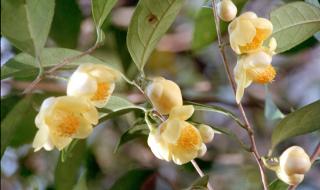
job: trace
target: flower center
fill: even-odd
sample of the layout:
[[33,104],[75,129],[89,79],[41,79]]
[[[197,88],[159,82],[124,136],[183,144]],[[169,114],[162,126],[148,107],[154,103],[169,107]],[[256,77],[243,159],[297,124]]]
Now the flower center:
[[107,98],[110,94],[109,92],[110,86],[109,84],[105,82],[100,82],[102,83],[98,83],[97,91],[96,92],[91,98],[91,100],[96,101],[103,100]]
[[186,150],[191,150],[199,146],[200,142],[200,138],[201,138],[197,130],[198,129],[196,129],[190,125],[188,126],[187,126],[183,129],[179,138],[177,142],[177,146]]
[[60,136],[65,137],[69,137],[76,133],[80,125],[80,116],[77,114],[59,110],[53,115],[52,120],[52,121],[55,125],[52,126],[56,126],[53,130],[53,132]]
[[269,65],[268,67],[260,71],[256,71],[253,76],[253,81],[257,83],[263,84],[271,82],[275,77],[276,73],[275,69],[271,66],[273,65]]
[[265,40],[266,39],[268,34],[268,30],[265,30],[256,28],[256,34],[252,41],[253,42],[248,43],[244,46],[240,46],[240,51],[243,52],[249,52],[258,48],[262,45],[263,40]]

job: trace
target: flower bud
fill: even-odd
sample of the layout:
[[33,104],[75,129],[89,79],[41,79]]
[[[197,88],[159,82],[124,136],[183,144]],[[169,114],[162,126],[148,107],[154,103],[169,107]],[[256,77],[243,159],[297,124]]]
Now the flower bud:
[[232,20],[236,17],[237,12],[237,8],[231,0],[221,0],[217,5],[218,16],[224,21],[228,22]]
[[205,144],[203,142],[199,150],[198,151],[198,157],[200,157],[204,156],[207,151],[207,148]]
[[166,79],[162,77],[157,77],[147,86],[146,91],[147,96],[149,97],[154,107],[159,113],[164,114],[164,115],[169,114],[172,109],[173,108],[177,106],[182,106],[183,103],[180,89],[178,85],[172,81]]
[[212,141],[214,137],[214,131],[211,127],[207,125],[201,124],[198,128],[199,131],[202,138],[203,142],[208,143]]
[[280,169],[277,173],[278,178],[282,180],[284,182],[290,185],[296,185],[302,182],[304,178],[304,175],[302,174],[293,174],[289,175],[282,170]]
[[304,174],[310,169],[311,165],[310,159],[309,157],[304,150],[304,149],[298,146],[292,146],[284,151],[280,157],[280,166],[281,170],[285,171],[288,175],[295,174]]

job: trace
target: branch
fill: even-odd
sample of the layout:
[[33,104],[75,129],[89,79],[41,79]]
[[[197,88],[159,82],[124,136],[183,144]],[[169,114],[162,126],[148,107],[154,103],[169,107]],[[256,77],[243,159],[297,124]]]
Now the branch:
[[[242,116],[246,126],[246,130],[250,139],[251,147],[251,152],[255,159],[258,165],[264,190],[268,190],[268,185],[264,171],[263,163],[260,156],[258,151],[256,145],[253,129],[249,122],[245,112],[241,103],[240,104],[239,102],[238,107]],[[232,76],[227,59],[226,54],[224,50],[225,44],[223,44],[221,34],[220,27],[219,18],[217,14],[216,0],[212,0],[213,14],[214,15],[215,23],[217,34],[219,47],[224,67],[228,77],[228,79],[232,87],[234,94],[236,94],[236,84]]]
[[[313,153],[310,157],[311,164],[312,162],[313,164],[319,155],[320,157],[320,141],[317,146],[316,147],[316,148]],[[288,190],[294,190],[296,189],[298,185],[293,185],[295,186],[289,186]]]
[[[191,162],[193,166],[196,170],[200,176],[201,177],[205,176],[204,175],[204,174],[198,165],[195,161],[196,160],[191,160]],[[209,181],[208,180],[207,188],[208,186],[208,190],[214,190]]]
[[39,73],[39,74],[35,80],[23,91],[23,94],[28,94],[32,92],[35,88],[37,84],[47,76],[53,75],[56,71],[66,65],[71,63],[76,60],[86,55],[90,54],[101,45],[99,44],[95,44],[94,46],[83,52],[77,55],[65,58],[59,63],[47,71],[46,71],[42,74],[43,73]]

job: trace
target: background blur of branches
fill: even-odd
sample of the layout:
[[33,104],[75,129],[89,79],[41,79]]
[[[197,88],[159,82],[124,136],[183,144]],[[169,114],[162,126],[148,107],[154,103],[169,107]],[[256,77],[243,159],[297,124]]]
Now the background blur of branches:
[[[238,113],[232,92],[222,66],[216,42],[198,51],[192,51],[191,47],[195,18],[199,9],[203,6],[203,1],[187,0],[177,19],[169,31],[162,39],[150,58],[145,71],[149,76],[161,75],[177,82],[182,89],[185,100],[209,104],[214,103],[222,105]],[[130,113],[97,126],[90,137],[78,151],[82,152],[71,159],[70,163],[79,161],[84,163],[81,174],[86,178],[88,189],[108,189],[115,181],[129,170],[137,168],[147,168],[155,170],[144,183],[144,189],[152,189],[156,186],[158,190],[186,188],[198,176],[190,164],[179,166],[155,159],[146,144],[146,135],[120,147],[119,152],[113,153],[119,138],[135,121],[135,113]],[[270,92],[275,103],[284,114],[310,103],[320,98],[320,46],[317,38],[313,37],[286,53],[274,57],[273,64],[276,68],[278,74],[275,80],[269,87]],[[34,153],[29,141],[23,139],[34,135],[36,129],[33,123],[35,113],[25,113],[29,116],[20,130],[15,136],[11,147],[7,149],[1,160],[1,188],[6,190],[17,189],[29,189],[38,186],[42,189],[54,189],[54,177],[59,171],[54,169],[59,158],[57,151],[48,152],[42,151]],[[197,162],[212,178],[213,183],[216,189],[255,190],[260,188],[259,172],[252,157],[242,150],[238,142],[223,135],[216,135],[212,143],[208,145],[208,151],[205,157]],[[47,46],[71,48],[79,50],[86,50],[94,44],[96,35],[94,25],[92,20],[89,0],[56,0],[56,10]],[[105,44],[91,55],[112,63],[130,77],[134,77],[137,71],[126,48],[126,30],[137,1],[131,0],[119,0],[103,27],[106,34]],[[270,136],[275,122],[268,120],[264,117],[264,106],[265,88],[261,85],[253,85],[248,89],[243,101],[250,120],[255,128],[257,144],[262,155],[266,154],[270,145]],[[199,122],[230,129],[242,139],[247,139],[245,132],[239,128],[229,119],[213,113],[197,113],[193,119]],[[268,17],[269,11],[285,2],[278,0],[249,0],[241,11],[252,10],[262,17]],[[290,145],[297,144],[305,148],[309,154],[313,151],[319,138],[319,131],[287,140],[278,147],[279,152]],[[66,83],[62,81],[46,79],[37,85],[37,91],[44,91],[46,96],[64,94]],[[1,81],[1,97],[10,94],[17,94],[27,87],[30,81],[8,79]],[[124,96],[134,103],[139,104],[144,102],[144,97],[135,89],[122,82],[116,87],[116,93]],[[320,189],[320,167],[313,167],[299,189],[303,190]],[[5,38],[1,37],[1,65],[19,52]],[[228,48],[230,63],[234,66],[236,58]],[[1,119],[6,115],[6,105],[1,104]],[[267,172],[269,179],[275,178],[273,172]],[[68,176],[68,170],[59,175]]]

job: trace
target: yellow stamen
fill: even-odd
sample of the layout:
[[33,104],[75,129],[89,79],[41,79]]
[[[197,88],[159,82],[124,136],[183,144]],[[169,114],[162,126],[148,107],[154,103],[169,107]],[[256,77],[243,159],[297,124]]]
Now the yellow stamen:
[[268,36],[268,30],[265,30],[256,28],[256,34],[252,41],[252,42],[249,43],[244,46],[240,46],[240,51],[243,52],[249,52],[253,50],[258,49],[262,44],[264,39],[265,40]]
[[190,126],[187,126],[182,130],[181,135],[178,140],[177,142],[177,146],[186,150],[191,150],[197,147],[200,143],[200,138],[201,138],[199,134],[195,128],[189,125]]
[[102,100],[106,99],[109,95],[110,94],[109,91],[110,85],[108,83],[104,82],[100,83],[98,83],[97,91],[96,92],[91,99],[92,100],[96,101],[101,100]]
[[63,111],[61,110],[57,110],[56,114],[54,114],[50,120],[53,124],[48,126],[57,126],[53,128],[50,128],[54,131],[53,132],[60,136],[67,137],[69,137],[76,133],[80,125],[79,117],[77,114],[70,112]]
[[276,72],[274,68],[273,68],[272,65],[269,66],[261,72],[257,73],[253,79],[254,82],[262,84],[268,83],[272,81],[275,77],[276,76]]

